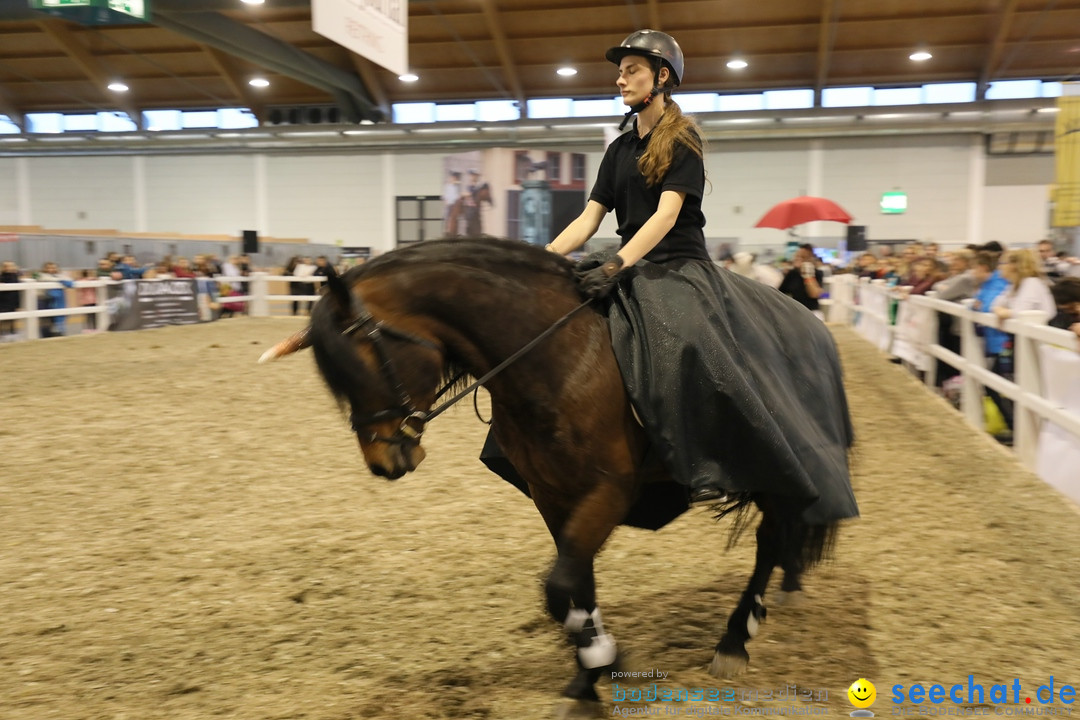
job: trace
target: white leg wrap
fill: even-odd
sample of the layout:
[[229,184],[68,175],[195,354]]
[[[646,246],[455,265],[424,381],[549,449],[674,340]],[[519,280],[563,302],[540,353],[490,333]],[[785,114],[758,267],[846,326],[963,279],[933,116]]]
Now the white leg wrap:
[[564,622],[564,626],[568,631],[576,633],[581,631],[584,627],[586,622],[589,618],[589,613],[582,609],[575,608],[571,608]]
[[578,658],[583,668],[591,669],[610,665],[615,662],[617,655],[617,646],[613,637],[604,632],[599,608],[598,607],[586,616],[596,633],[588,646],[578,647]]
[[749,637],[753,638],[757,635],[759,628],[759,622],[756,615],[757,608],[763,606],[762,598],[759,594],[754,596],[756,607],[751,609],[747,619],[747,632]]

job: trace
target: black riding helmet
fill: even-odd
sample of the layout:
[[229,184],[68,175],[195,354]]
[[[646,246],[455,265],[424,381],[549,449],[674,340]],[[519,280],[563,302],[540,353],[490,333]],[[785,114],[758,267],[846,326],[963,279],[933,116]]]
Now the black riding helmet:
[[618,66],[626,55],[638,55],[646,57],[659,59],[671,71],[675,86],[681,85],[684,69],[684,56],[680,47],[673,37],[663,32],[648,29],[635,32],[630,35],[619,45],[608,50],[605,55],[606,59]]

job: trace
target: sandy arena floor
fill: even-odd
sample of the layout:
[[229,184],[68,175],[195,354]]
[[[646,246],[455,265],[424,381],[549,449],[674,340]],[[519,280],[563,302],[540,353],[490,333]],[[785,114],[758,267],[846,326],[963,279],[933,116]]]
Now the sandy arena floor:
[[[552,718],[566,708],[557,695],[572,673],[572,655],[541,608],[541,580],[553,557],[553,545],[532,505],[476,460],[485,431],[468,401],[433,423],[427,435],[428,458],[418,472],[391,484],[368,475],[345,423],[305,354],[260,367],[255,362],[262,350],[300,326],[292,319],[233,319],[209,325],[0,345],[5,417],[0,426],[0,713],[3,720],[161,719]],[[864,517],[844,528],[835,560],[808,577],[805,603],[798,608],[772,607],[736,688],[761,691],[791,685],[827,692],[828,700],[811,704],[847,717],[846,687],[861,676],[878,685],[877,716],[892,715],[892,685],[1021,682],[1027,696],[1044,683],[1080,685],[1080,513],[1015,462],[1007,450],[968,428],[959,416],[849,331],[837,328],[859,440],[854,483]],[[599,595],[607,623],[640,668],[657,667],[675,687],[723,687],[705,671],[713,647],[752,565],[752,541],[724,553],[726,531],[703,514],[689,514],[659,533],[622,529],[598,559]],[[733,706],[778,706],[760,699]],[[598,715],[613,717],[610,701]]]

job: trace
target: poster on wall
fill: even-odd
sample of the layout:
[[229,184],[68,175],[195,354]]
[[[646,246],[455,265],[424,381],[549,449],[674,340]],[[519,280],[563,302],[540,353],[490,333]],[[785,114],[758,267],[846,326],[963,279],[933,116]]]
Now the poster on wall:
[[451,155],[444,157],[443,207],[444,237],[504,237],[542,246],[552,241],[582,210],[586,204],[585,153],[495,148]]

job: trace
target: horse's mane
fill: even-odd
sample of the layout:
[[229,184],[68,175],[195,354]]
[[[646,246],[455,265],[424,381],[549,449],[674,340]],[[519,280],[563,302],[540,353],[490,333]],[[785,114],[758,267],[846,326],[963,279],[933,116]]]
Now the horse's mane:
[[[423,242],[388,253],[348,271],[342,278],[350,288],[361,280],[438,265],[452,265],[492,275],[500,280],[521,285],[536,280],[552,279],[565,284],[568,292],[573,292],[573,263],[562,256],[519,241],[490,238],[454,238]],[[341,407],[350,397],[350,389],[361,386],[366,370],[356,361],[352,341],[342,333],[345,320],[325,296],[314,307],[311,315],[312,345],[321,375]],[[442,383],[450,385],[445,392],[452,394],[463,388],[473,379],[453,356],[447,358],[442,374]]]
[[449,238],[422,242],[395,250],[350,270],[343,279],[350,285],[366,277],[433,264],[450,264],[482,271],[505,277],[510,275],[523,280],[526,276],[547,275],[560,276],[568,279],[572,277],[573,263],[562,256],[524,242],[494,238]]

